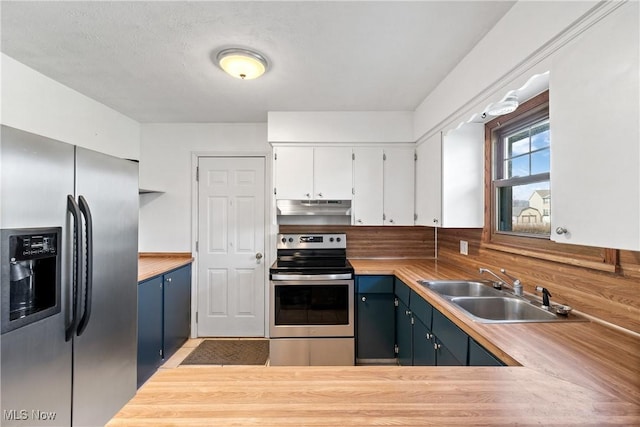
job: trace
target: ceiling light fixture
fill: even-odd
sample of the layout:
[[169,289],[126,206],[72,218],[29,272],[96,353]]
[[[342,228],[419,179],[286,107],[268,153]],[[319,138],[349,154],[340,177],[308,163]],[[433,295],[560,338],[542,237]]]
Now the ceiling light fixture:
[[216,58],[221,69],[222,69],[233,77],[245,80],[254,79],[261,76],[267,69],[268,64],[264,56],[252,50],[240,48],[231,48],[222,50],[217,54]]
[[499,116],[511,113],[517,109],[519,104],[517,94],[514,90],[507,94],[507,95],[503,101],[491,105],[486,109],[486,114],[493,116]]

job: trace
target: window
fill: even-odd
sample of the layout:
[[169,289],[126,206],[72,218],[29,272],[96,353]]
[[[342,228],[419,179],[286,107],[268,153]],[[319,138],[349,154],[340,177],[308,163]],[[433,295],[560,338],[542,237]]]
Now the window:
[[492,185],[495,198],[495,232],[545,237],[550,235],[550,145],[550,126],[547,106],[532,114],[528,114],[523,118],[517,117],[494,131],[493,144],[493,178]]

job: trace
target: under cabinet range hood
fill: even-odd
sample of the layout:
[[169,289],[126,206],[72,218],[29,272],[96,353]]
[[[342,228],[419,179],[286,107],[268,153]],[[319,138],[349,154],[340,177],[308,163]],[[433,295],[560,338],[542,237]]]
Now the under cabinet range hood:
[[276,203],[278,219],[278,224],[350,224],[351,220],[351,200],[277,200]]

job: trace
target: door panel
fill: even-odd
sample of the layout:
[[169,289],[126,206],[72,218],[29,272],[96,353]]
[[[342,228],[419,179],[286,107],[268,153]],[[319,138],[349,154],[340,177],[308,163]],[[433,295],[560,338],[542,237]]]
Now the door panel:
[[[70,293],[68,276],[70,259],[68,255],[70,233],[66,218],[67,194],[73,194],[74,172],[74,148],[70,145],[8,127],[2,125],[0,141],[0,209],[0,228],[62,227],[61,312],[31,324],[3,334],[1,338],[1,390],[0,423],[4,426],[16,426],[71,425],[71,383],[72,341],[65,342],[65,324],[69,321]],[[32,418],[32,410],[56,413],[55,422],[47,419],[40,421]],[[7,260],[8,243],[2,242],[0,259]],[[2,287],[9,279],[8,274],[2,277]],[[26,410],[28,419],[22,419],[22,410]],[[0,293],[0,299],[8,294]]]
[[74,363],[73,424],[80,426],[105,424],[136,392],[137,310],[137,291],[138,219],[139,207],[137,163],[76,147],[76,197],[83,196],[91,209],[93,225],[93,276],[91,315],[88,325],[82,334],[74,338]]
[[264,308],[265,282],[264,250],[265,158],[204,157],[199,159],[199,166],[201,179],[198,190],[199,210],[198,215],[199,251],[198,291],[198,336],[264,336],[265,330]]

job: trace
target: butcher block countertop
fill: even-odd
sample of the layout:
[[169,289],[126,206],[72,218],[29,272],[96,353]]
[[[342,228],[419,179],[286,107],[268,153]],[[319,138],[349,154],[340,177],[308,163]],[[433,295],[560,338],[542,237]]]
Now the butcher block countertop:
[[109,422],[108,426],[232,426],[237,425],[288,426],[434,425],[438,426],[557,425],[640,425],[640,340],[638,336],[604,326],[596,322],[507,324],[477,324],[438,295],[416,284],[417,279],[478,279],[477,273],[433,260],[351,260],[357,274],[394,274],[475,339],[507,363],[508,367],[408,367],[386,366],[322,367],[217,367],[183,366],[173,369],[162,369],[143,386],[132,400]]
[[191,263],[194,259],[190,253],[140,253],[138,259],[138,281],[140,282],[148,279],[152,277],[160,275],[177,268]]

